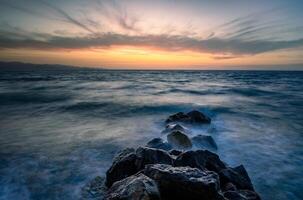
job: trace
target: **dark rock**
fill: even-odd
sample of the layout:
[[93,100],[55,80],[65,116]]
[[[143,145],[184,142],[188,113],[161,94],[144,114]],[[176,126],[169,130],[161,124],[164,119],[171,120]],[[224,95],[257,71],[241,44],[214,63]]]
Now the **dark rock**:
[[203,114],[203,113],[196,110],[194,110],[186,114],[190,117],[190,121],[193,123],[211,123],[211,119],[207,116]]
[[204,123],[208,124],[211,123],[211,119],[205,115],[203,113],[196,110],[192,110],[194,111],[189,112],[186,114],[182,112],[179,112],[168,117],[168,120],[167,118],[166,123],[176,122],[193,123],[199,123],[204,124]]
[[154,180],[151,179],[143,174],[140,173],[129,177],[114,183],[110,189],[108,191],[106,198],[108,200],[160,200],[160,194],[157,186]]
[[188,149],[192,147],[192,144],[188,136],[183,133],[179,131],[174,131],[167,135],[167,137],[168,143],[172,145],[173,147],[181,149]]
[[149,148],[143,147],[139,147],[136,152],[137,159],[136,161],[136,165],[139,170],[143,169],[147,164],[157,164],[155,163],[163,164],[167,164],[171,165],[173,162],[173,160],[171,156],[166,151],[158,149]]
[[104,178],[98,176],[95,178],[87,184],[81,189],[81,198],[82,200],[95,199],[104,199],[104,197],[106,193],[107,188],[106,187],[104,184]]
[[178,156],[183,152],[178,150],[172,149],[174,150],[169,151],[169,154],[174,156]]
[[178,131],[186,133],[187,133],[191,132],[186,128],[182,126],[179,124],[168,124],[167,126],[166,124],[166,129],[161,132],[164,134],[166,134],[174,131]]
[[235,185],[229,182],[230,183],[228,183],[223,186],[222,185],[224,184],[221,184],[221,189],[224,191],[236,191],[237,189]]
[[253,191],[245,190],[241,190],[237,191],[230,191],[224,192],[224,197],[229,200],[261,200],[261,199],[258,194]]
[[219,173],[221,185],[224,185],[230,182],[231,183],[232,183],[238,188],[236,189],[250,190],[254,190],[253,186],[249,177],[243,165],[241,165],[235,168],[227,168],[220,171]]
[[174,166],[187,166],[204,170],[206,169],[211,171],[220,172],[221,170],[226,168],[226,166],[220,159],[218,155],[207,150],[198,150],[196,151],[188,151],[183,153],[178,156],[174,162]]
[[147,165],[144,170],[144,174],[157,182],[161,195],[162,199],[170,200],[177,199],[182,199],[199,200],[203,199],[212,200],[217,200],[221,196],[219,192],[220,190],[219,177],[215,172],[207,171],[203,171],[196,168],[184,167],[173,167],[169,165],[156,164],[154,165]]
[[159,149],[166,150],[171,150],[172,148],[172,147],[169,143],[165,142],[160,138],[155,138],[153,139],[147,143],[146,147]]
[[143,147],[139,147],[134,153],[134,149],[126,149],[117,154],[114,159],[112,166],[109,169],[106,174],[106,186],[109,187],[115,182],[125,178],[132,175],[136,173],[144,168],[146,164],[153,164],[157,163],[164,164],[172,164],[173,160],[171,156],[165,151],[158,149]]
[[206,149],[216,150],[217,149],[217,145],[212,137],[213,136],[203,135],[198,135],[196,136],[195,136],[191,139],[193,144],[197,147],[199,148]]
[[125,149],[117,154],[115,157],[112,165],[106,173],[106,181],[105,183],[107,187],[109,187],[115,182],[125,178],[138,172],[138,168],[136,164],[137,157],[134,151],[134,149]]

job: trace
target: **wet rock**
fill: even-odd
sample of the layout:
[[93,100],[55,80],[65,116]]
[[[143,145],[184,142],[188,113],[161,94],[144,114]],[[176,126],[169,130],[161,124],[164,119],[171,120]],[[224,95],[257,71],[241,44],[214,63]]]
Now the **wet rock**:
[[161,195],[162,199],[184,199],[199,200],[203,199],[212,200],[219,199],[221,196],[219,192],[220,190],[219,177],[215,172],[205,171],[200,170],[196,168],[184,167],[173,167],[169,165],[156,164],[154,165],[147,165],[144,170],[144,174],[157,182]]
[[115,157],[112,165],[106,173],[106,181],[105,183],[107,187],[109,187],[115,182],[125,178],[138,172],[138,168],[136,164],[137,157],[135,153],[134,149],[124,149],[124,150],[118,153]]
[[179,131],[174,131],[167,135],[167,137],[168,143],[172,145],[174,147],[180,149],[188,149],[192,147],[192,145],[191,141],[188,137],[188,136],[183,133]]
[[151,179],[143,174],[139,174],[133,175],[129,177],[114,183],[110,189],[108,191],[106,197],[107,200],[160,200],[160,194],[157,186],[154,180]]
[[126,149],[118,153],[115,157],[112,165],[106,173],[106,186],[109,187],[115,182],[125,178],[129,176],[133,175],[144,168],[146,164],[153,164],[157,163],[166,164],[172,164],[173,160],[171,156],[166,151],[158,149],[143,147],[139,147],[135,152],[134,149]]
[[146,147],[159,149],[166,150],[171,150],[172,148],[172,147],[169,143],[165,142],[160,138],[155,138],[153,139],[147,143]]
[[178,156],[183,152],[175,149],[174,149],[170,151],[169,150],[169,154],[174,156]]
[[211,123],[211,119],[207,116],[202,113],[202,112],[196,110],[192,110],[194,111],[189,112],[186,114],[182,112],[179,112],[168,117],[168,118],[166,121],[166,123],[177,122],[192,123],[196,123],[207,124]]
[[261,200],[261,199],[257,193],[253,191],[245,190],[241,190],[237,191],[230,191],[224,192],[224,197],[229,200]]
[[139,170],[143,169],[147,164],[154,164],[158,163],[163,164],[167,164],[171,165],[173,163],[173,159],[172,158],[168,153],[168,152],[163,150],[150,148],[143,147],[139,147],[136,151],[137,160],[136,161],[136,165]]
[[104,197],[106,193],[107,188],[106,187],[104,184],[104,178],[98,176],[95,178],[87,184],[81,189],[81,200],[98,199],[104,199]]
[[179,124],[170,124],[166,125],[165,131],[164,129],[162,132],[163,134],[167,134],[174,131],[178,131],[186,133],[187,133],[191,132],[186,128],[182,126]]
[[207,150],[198,150],[196,151],[188,151],[181,154],[176,158],[174,162],[174,166],[187,166],[204,170],[206,169],[212,171],[219,173],[222,169],[226,169],[226,165],[221,161],[218,155]]
[[237,189],[235,185],[229,182],[230,183],[224,184],[226,185],[221,184],[221,187],[223,191],[236,191]]
[[212,137],[213,136],[203,135],[198,135],[196,136],[195,136],[191,139],[193,144],[194,145],[199,148],[205,149],[216,150],[217,150],[217,145]]
[[227,168],[220,171],[219,173],[221,185],[224,185],[230,182],[230,183],[234,184],[237,188],[237,189],[250,190],[254,190],[253,186],[249,177],[243,165],[241,165],[235,168]]

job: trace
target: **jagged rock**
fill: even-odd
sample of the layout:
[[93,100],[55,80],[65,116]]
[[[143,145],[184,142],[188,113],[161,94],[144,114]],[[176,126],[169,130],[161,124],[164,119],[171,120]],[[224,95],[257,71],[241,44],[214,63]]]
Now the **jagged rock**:
[[194,145],[199,148],[205,149],[216,150],[217,150],[217,145],[212,137],[213,136],[203,135],[199,135],[192,137],[192,140],[191,138],[193,145]]
[[168,120],[167,118],[166,123],[176,122],[193,123],[199,123],[204,124],[204,123],[208,124],[211,123],[211,119],[207,116],[203,114],[203,113],[196,110],[192,110],[194,111],[189,112],[186,114],[182,112],[179,112],[168,117]]
[[178,131],[186,133],[187,133],[191,132],[186,128],[182,126],[179,124],[170,124],[166,125],[165,131],[164,129],[162,132],[164,134],[166,134],[174,131]]
[[158,149],[143,147],[139,147],[135,153],[134,149],[126,149],[117,154],[114,160],[112,165],[106,173],[106,186],[109,187],[115,182],[125,178],[132,175],[136,173],[144,168],[146,164],[152,164],[156,163],[167,164],[172,164],[173,162],[172,157],[165,151]]
[[174,149],[170,151],[169,150],[169,154],[174,156],[178,156],[183,152],[175,149]]
[[212,171],[217,172],[217,173],[226,168],[226,166],[220,159],[218,155],[207,150],[198,150],[196,151],[188,151],[183,153],[178,156],[174,162],[174,166],[187,166],[204,170],[206,169]]
[[87,184],[81,189],[81,200],[98,199],[104,199],[104,197],[106,193],[107,188],[106,187],[104,184],[104,178],[98,176],[95,178]]
[[155,138],[153,139],[147,143],[146,147],[159,149],[166,150],[171,150],[172,148],[172,147],[169,143],[165,142],[160,138]]
[[180,149],[188,149],[192,147],[192,145],[191,141],[188,137],[188,136],[183,133],[179,131],[174,131],[167,135],[167,137],[168,143],[172,145],[174,147]]
[[108,191],[106,197],[107,200],[160,200],[160,194],[157,185],[154,180],[151,179],[143,174],[139,174],[133,175],[129,177],[119,181],[115,182],[112,186]]
[[253,191],[245,190],[240,190],[238,191],[230,191],[224,192],[224,195],[225,199],[230,200],[261,200],[261,199],[257,193]]
[[236,191],[237,189],[235,185],[229,182],[230,183],[224,184],[226,185],[221,184],[221,189],[224,191]]
[[243,165],[241,165],[235,168],[227,168],[220,171],[219,173],[221,185],[224,185],[230,182],[230,183],[234,184],[237,188],[238,189],[247,190],[251,190],[253,191],[254,189],[250,179]]
[[109,187],[115,182],[125,178],[138,172],[138,168],[136,164],[137,157],[135,152],[134,149],[124,149],[124,150],[118,153],[115,157],[112,165],[106,173],[106,181],[105,183],[107,187]]
[[152,165],[147,165],[144,170],[144,174],[156,181],[158,185],[162,198],[168,200],[179,199],[202,200],[200,199],[215,200],[223,198],[219,193],[220,189],[219,179],[218,175],[214,172],[208,171],[203,171],[196,168],[184,167],[174,167],[169,165],[159,164]]

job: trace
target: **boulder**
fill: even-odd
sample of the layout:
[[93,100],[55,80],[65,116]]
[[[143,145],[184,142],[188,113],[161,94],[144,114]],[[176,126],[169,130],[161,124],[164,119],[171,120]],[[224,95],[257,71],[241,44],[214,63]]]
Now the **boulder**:
[[214,172],[208,171],[203,171],[196,168],[184,167],[174,167],[169,165],[159,164],[155,164],[153,165],[147,165],[144,170],[144,174],[157,182],[159,190],[160,190],[161,198],[166,200],[181,199],[199,200],[203,199],[212,200],[216,200],[223,196],[220,195],[220,188],[219,179],[218,175]]
[[196,110],[192,110],[194,111],[191,111],[186,114],[182,112],[179,112],[168,117],[168,118],[166,121],[166,123],[179,122],[188,123],[192,123],[207,124],[211,123],[211,119],[207,116],[201,112]]
[[174,162],[174,166],[186,166],[194,168],[198,168],[202,170],[208,170],[216,172],[220,172],[221,170],[226,168],[226,166],[220,159],[218,155],[207,150],[198,150],[196,151],[188,151],[181,154],[176,158]]
[[186,134],[183,133],[179,131],[174,131],[167,135],[167,137],[168,143],[172,145],[174,147],[180,149],[188,149],[192,147],[192,145],[191,141]]
[[108,188],[115,182],[135,174],[144,168],[146,164],[153,164],[157,163],[166,164],[172,164],[173,160],[169,153],[165,151],[158,149],[143,147],[139,147],[135,152],[134,149],[126,149],[118,153],[115,157],[112,165],[106,173],[106,181],[105,183]]
[[165,142],[160,138],[155,138],[151,140],[147,143],[146,147],[158,149],[167,150],[171,150],[172,148],[172,147],[169,143]]
[[227,184],[227,183],[231,183],[235,185],[237,188],[238,189],[247,190],[251,190],[253,191],[254,189],[250,179],[243,165],[241,165],[235,168],[227,168],[220,171],[219,174],[220,178],[221,186]]
[[106,193],[107,188],[106,187],[104,184],[104,178],[99,176],[98,176],[84,186],[81,190],[81,198],[82,200],[87,199],[104,199],[104,197]]
[[240,190],[238,191],[228,191],[223,193],[225,198],[225,199],[230,200],[261,200],[261,199],[257,193],[253,191],[245,190]]
[[151,179],[143,174],[139,173],[140,174],[133,175],[129,177],[119,181],[115,182],[108,191],[105,199],[110,200],[160,200],[160,194],[157,186],[154,180]]
[[134,149],[123,149],[125,150],[119,152],[115,157],[112,165],[108,170],[106,173],[106,181],[105,183],[107,187],[109,187],[115,182],[125,178],[138,172],[138,168],[136,164],[137,157],[135,153]]
[[217,150],[217,145],[212,137],[213,136],[203,135],[199,135],[192,137],[192,139],[191,140],[193,144],[194,145],[199,148],[204,149]]
[[166,134],[174,131],[178,131],[186,133],[187,133],[191,132],[186,128],[182,126],[179,124],[170,124],[166,125],[165,131],[164,129],[162,132],[164,134]]

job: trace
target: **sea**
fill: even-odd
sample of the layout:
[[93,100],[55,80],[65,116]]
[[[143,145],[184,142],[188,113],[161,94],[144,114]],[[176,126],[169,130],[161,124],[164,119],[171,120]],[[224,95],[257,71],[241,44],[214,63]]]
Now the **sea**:
[[257,192],[266,200],[303,200],[303,72],[297,71],[156,71],[76,69],[72,70],[44,70],[0,71],[0,200],[55,199],[81,199],[81,188],[96,176],[104,176],[116,152],[124,148],[142,146],[155,137],[166,138],[161,132],[165,126],[164,121],[170,115],[180,111],[187,112],[194,109],[202,111],[212,118],[212,124],[193,128],[192,134],[200,134],[211,135],[217,143],[218,149],[215,153],[219,154],[221,159],[231,166],[244,165],[250,176]]

